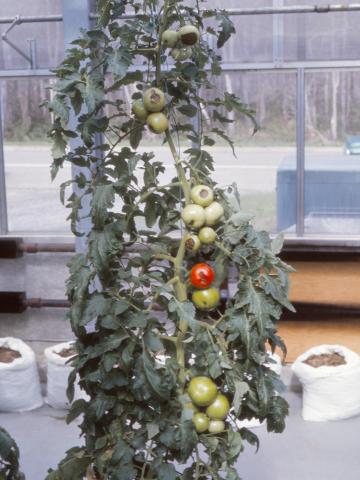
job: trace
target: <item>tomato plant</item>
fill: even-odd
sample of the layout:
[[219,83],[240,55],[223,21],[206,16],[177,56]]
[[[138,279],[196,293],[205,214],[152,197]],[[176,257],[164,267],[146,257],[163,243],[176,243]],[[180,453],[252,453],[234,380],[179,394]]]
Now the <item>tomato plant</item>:
[[133,102],[132,107],[132,111],[136,118],[141,121],[146,121],[147,117],[148,117],[149,113],[145,107],[144,103],[142,99],[138,99]]
[[211,404],[207,407],[206,412],[207,416],[211,419],[214,420],[224,420],[227,416],[229,412],[230,408],[230,405],[228,400],[226,396],[222,394],[219,394]]
[[178,33],[178,37],[181,42],[185,45],[192,45],[196,44],[199,40],[200,36],[200,33],[198,29],[193,25],[185,25],[180,28],[180,29]]
[[203,226],[205,222],[205,210],[201,206],[194,204],[186,205],[182,211],[182,218],[186,225],[195,229],[199,228]]
[[198,234],[198,237],[201,243],[205,244],[209,244],[213,243],[216,239],[217,236],[215,230],[210,227],[205,227],[201,228]]
[[184,46],[186,47],[175,48],[172,50],[171,55],[175,61],[183,61],[191,57],[192,53],[192,48],[188,46]]
[[209,433],[217,434],[222,433],[225,429],[225,425],[224,421],[220,420],[211,420],[209,423],[208,429]]
[[168,128],[168,121],[166,116],[161,112],[155,112],[148,115],[146,120],[149,127],[153,132],[159,134],[165,132]]
[[202,288],[200,289],[208,288],[213,282],[215,278],[215,273],[211,266],[205,263],[200,263],[193,266],[190,272],[189,276],[191,284],[196,288]]
[[[86,476],[99,480],[200,479],[240,478],[234,466],[245,442],[256,443],[256,435],[245,428],[238,428],[235,420],[256,417],[266,421],[269,431],[282,432],[288,407],[276,390],[280,379],[266,367],[267,346],[285,348],[275,329],[283,307],[292,308],[287,298],[289,266],[279,259],[282,238],[271,239],[265,232],[257,232],[240,207],[236,186],[217,186],[212,178],[214,164],[210,147],[220,140],[234,146],[225,129],[235,115],[247,116],[256,125],[253,112],[233,93],[217,91],[216,76],[221,74],[221,48],[236,31],[227,13],[203,2],[174,0],[98,0],[98,25],[80,35],[57,70],[52,99],[45,103],[55,118],[49,134],[53,142],[52,177],[68,162],[74,167],[74,176],[61,186],[61,196],[70,210],[71,229],[85,247],[71,260],[67,291],[71,306],[68,316],[77,342],[68,392],[71,399],[76,375],[89,398],[75,401],[69,413],[68,422],[81,416],[80,429],[85,442],[69,450],[55,471],[49,471],[48,480],[80,480]],[[219,309],[220,293],[216,286],[194,291],[188,281],[188,273],[196,263],[208,262],[216,271],[216,285],[223,284],[231,267],[237,285],[231,298],[224,299]],[[220,395],[225,395],[231,407],[225,420],[210,419],[204,410]],[[146,146],[149,128],[158,134],[160,148],[167,148],[166,164]],[[203,433],[193,423],[194,410],[185,406],[191,401],[209,420],[208,430]],[[167,184],[161,180],[172,159],[175,175]],[[171,57],[174,49],[185,53],[174,62]],[[203,112],[212,124],[203,129]],[[123,100],[130,91],[132,107]],[[78,220],[86,217],[90,225],[89,229]],[[177,466],[187,464],[183,472]]]
[[220,292],[218,288],[214,287],[211,287],[206,289],[194,291],[192,295],[192,300],[194,304],[198,309],[203,310],[211,310],[217,307],[220,301]]
[[224,209],[222,205],[218,202],[213,201],[209,206],[208,206],[204,209],[205,215],[205,221],[206,225],[211,226],[215,225],[222,217],[224,213]]
[[209,187],[205,185],[197,185],[191,189],[191,198],[194,203],[203,206],[201,207],[206,207],[210,205],[213,201],[214,197],[213,190]]
[[149,112],[159,112],[163,110],[166,102],[164,92],[158,88],[148,88],[144,93],[143,98],[143,102],[145,109]]
[[0,479],[9,480],[25,480],[25,476],[19,469],[19,451],[18,447],[16,443],[6,430],[0,427]]
[[208,430],[210,423],[208,416],[203,413],[198,412],[200,413],[195,413],[195,414],[192,418],[192,420],[195,426],[196,431],[200,433],[206,432]]
[[162,42],[164,46],[165,47],[169,48],[173,48],[177,45],[178,41],[178,33],[177,31],[168,29],[169,30],[165,30],[162,35]]
[[202,376],[192,378],[187,389],[188,394],[195,405],[200,406],[207,406],[211,404],[215,399],[217,395],[217,387],[211,378],[206,377]]
[[197,252],[200,248],[201,247],[201,243],[200,239],[197,235],[191,234],[187,234],[185,238],[185,245],[186,249],[193,252]]

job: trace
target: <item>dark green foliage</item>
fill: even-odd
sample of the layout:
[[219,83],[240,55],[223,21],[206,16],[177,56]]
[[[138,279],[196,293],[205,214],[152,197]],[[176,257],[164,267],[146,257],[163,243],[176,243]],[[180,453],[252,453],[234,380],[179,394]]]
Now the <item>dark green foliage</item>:
[[6,430],[0,427],[0,480],[25,480],[25,476],[19,469],[19,450],[17,445],[13,439]]
[[[88,248],[85,253],[76,255],[70,265],[67,293],[72,305],[68,318],[77,337],[78,355],[73,362],[74,370],[69,387],[71,398],[76,372],[80,377],[80,383],[91,399],[74,402],[69,414],[69,421],[80,416],[85,446],[69,450],[57,470],[49,473],[48,480],[83,479],[89,466],[96,478],[113,480],[152,479],[168,480],[202,478],[235,480],[240,478],[233,467],[246,442],[258,446],[257,436],[236,424],[237,420],[255,417],[266,421],[269,431],[282,432],[288,404],[276,393],[280,388],[279,378],[267,366],[266,342],[272,349],[285,347],[275,331],[283,307],[292,308],[287,299],[289,267],[277,258],[282,242],[281,238],[271,241],[267,233],[254,231],[248,215],[241,211],[239,196],[235,186],[224,189],[216,187],[209,176],[214,169],[212,156],[207,147],[214,145],[219,137],[234,146],[221,127],[228,122],[227,113],[234,110],[254,119],[254,113],[233,94],[204,98],[200,91],[213,92],[212,76],[221,74],[221,57],[202,39],[190,59],[161,70],[167,54],[161,49],[156,69],[156,47],[162,29],[178,25],[178,20],[196,24],[217,37],[218,48],[222,46],[235,30],[225,12],[213,10],[200,11],[198,2],[191,6],[172,0],[160,11],[162,4],[156,0],[142,2],[144,9],[138,19],[118,20],[123,11],[138,14],[140,6],[133,0],[102,0],[98,2],[99,27],[81,36],[57,70],[58,81],[54,88],[56,95],[47,106],[56,116],[50,135],[54,142],[53,176],[67,162],[86,168],[88,172],[78,174],[73,181],[74,191],[67,200],[74,234],[79,235],[78,220],[81,203],[90,199],[92,229],[88,236]],[[218,244],[202,248],[195,260],[213,263],[219,286],[232,270],[237,280],[238,290],[214,312],[200,312],[195,309],[186,286],[187,272],[195,257],[182,251],[179,213],[183,204],[181,171],[193,185],[202,182],[215,188],[217,198],[225,207],[225,217],[217,226]],[[129,107],[122,100],[113,100],[112,93],[130,84],[135,84],[133,99],[139,98],[143,90],[155,83],[147,71],[155,72],[157,84],[167,93],[168,104],[165,111],[170,120],[170,132],[175,139],[180,134],[189,144],[171,184],[162,185],[160,178],[166,167],[152,154],[137,151],[146,127],[132,118]],[[190,411],[183,406],[189,401],[184,383],[192,375],[206,375],[212,377],[231,402],[233,407],[224,433],[198,435],[193,426]],[[201,108],[207,110],[213,121],[213,129],[203,136]],[[77,117],[76,129],[68,130],[69,108]],[[65,147],[75,136],[79,145],[70,152]],[[140,57],[146,69],[134,71],[133,64]],[[166,321],[154,311],[155,305],[165,311]],[[174,274],[174,257],[182,260]],[[69,182],[62,189],[63,200],[69,186]],[[184,470],[184,463],[192,461],[192,465]],[[172,152],[170,134],[166,139]],[[99,143],[99,133],[103,134],[103,143]],[[198,118],[199,128],[191,121]]]

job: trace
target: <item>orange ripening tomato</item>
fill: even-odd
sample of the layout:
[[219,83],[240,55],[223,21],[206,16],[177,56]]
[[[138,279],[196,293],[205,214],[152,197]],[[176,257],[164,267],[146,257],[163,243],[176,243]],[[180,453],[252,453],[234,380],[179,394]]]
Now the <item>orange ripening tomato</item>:
[[191,284],[195,287],[201,289],[206,289],[211,285],[215,278],[215,273],[211,266],[205,263],[199,263],[194,265],[190,272],[189,276]]

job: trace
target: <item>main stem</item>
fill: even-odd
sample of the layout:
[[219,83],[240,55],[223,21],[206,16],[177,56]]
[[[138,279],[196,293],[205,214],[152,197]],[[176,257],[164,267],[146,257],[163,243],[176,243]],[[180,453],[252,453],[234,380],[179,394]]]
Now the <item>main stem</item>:
[[[179,302],[185,302],[187,299],[187,290],[186,283],[182,280],[183,276],[182,267],[184,262],[185,252],[185,235],[183,235],[174,262],[174,275],[178,280],[175,285],[175,291],[176,297]],[[188,329],[188,322],[184,319],[180,319],[178,327],[178,333],[176,339],[176,343],[177,361],[180,367],[178,379],[183,393],[186,381],[184,340]],[[186,205],[191,203],[190,189],[190,185],[186,177],[186,175],[169,129],[165,133],[168,144],[175,162],[175,165],[179,180],[184,196]],[[165,0],[164,4],[163,13],[160,24],[159,32],[158,49],[156,55],[156,85],[161,88],[161,51],[162,35],[166,27],[169,8],[169,0]]]

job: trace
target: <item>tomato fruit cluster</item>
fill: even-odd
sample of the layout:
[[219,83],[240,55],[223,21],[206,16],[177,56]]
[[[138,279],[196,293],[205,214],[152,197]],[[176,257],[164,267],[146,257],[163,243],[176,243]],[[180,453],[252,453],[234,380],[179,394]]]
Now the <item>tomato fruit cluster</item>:
[[[189,383],[187,391],[192,401],[191,407],[188,403],[184,406],[187,408],[191,408],[194,412],[192,419],[195,428],[198,433],[203,433],[207,431],[210,433],[222,433],[225,428],[225,420],[230,410],[230,404],[226,396],[218,392],[218,389],[215,383],[209,377],[201,376],[196,376]],[[201,411],[198,407],[202,408],[206,408],[205,412]]]
[[211,266],[205,263],[201,263],[194,265],[190,272],[189,277],[192,286],[201,290],[195,290],[192,296],[192,300],[196,307],[203,310],[210,310],[216,307],[220,300],[220,296],[219,289],[214,287],[209,288],[215,279],[215,273]]
[[210,244],[214,242],[217,236],[215,231],[212,227],[221,219],[224,213],[224,209],[220,203],[214,200],[214,194],[212,189],[206,185],[197,185],[192,188],[190,194],[192,203],[184,207],[181,214],[184,222],[189,228],[198,230],[198,234],[191,234],[188,238],[189,242],[186,243],[186,246],[189,250],[196,251],[200,248],[201,244]]
[[137,120],[141,122],[146,122],[151,131],[158,134],[166,131],[169,125],[167,117],[162,111],[166,105],[165,93],[160,88],[151,87],[144,92],[142,99],[135,100],[132,105],[132,111]]
[[[220,220],[224,213],[224,209],[220,203],[214,200],[214,192],[209,186],[200,184],[193,187],[190,192],[190,196],[193,203],[186,205],[183,209],[181,215],[183,220],[187,227],[193,230],[198,230],[197,234],[195,233],[188,233],[185,238],[185,247],[192,252],[197,252],[200,248],[202,244],[207,245],[211,244],[215,241],[217,236],[215,231],[212,227]],[[218,288],[211,285],[215,278],[215,274],[212,268],[206,264],[203,263],[194,265],[190,273],[190,281],[193,287],[201,290],[195,290],[192,295],[192,300],[195,306],[201,310],[210,310],[216,308],[220,301],[220,292]]]
[[163,45],[167,48],[171,48],[171,55],[175,61],[182,61],[186,60],[191,57],[192,53],[192,46],[199,42],[200,36],[199,30],[195,26],[191,25],[183,25],[178,31],[170,29],[164,31],[161,38]]

